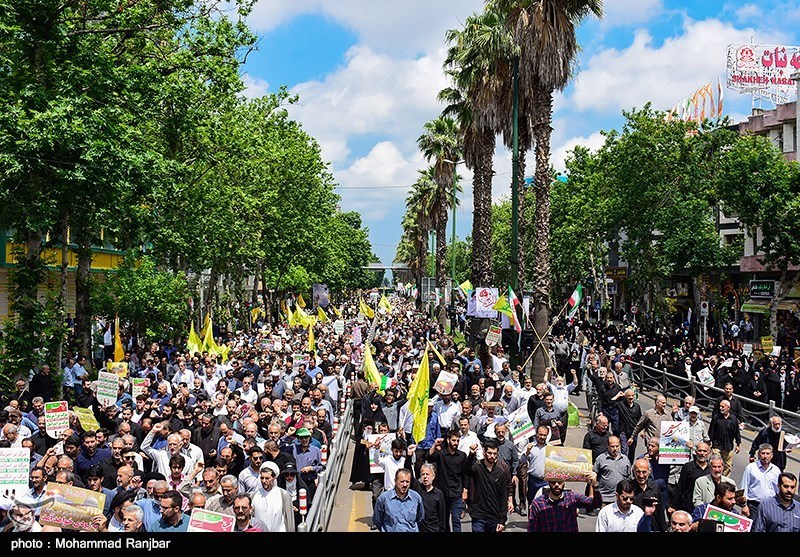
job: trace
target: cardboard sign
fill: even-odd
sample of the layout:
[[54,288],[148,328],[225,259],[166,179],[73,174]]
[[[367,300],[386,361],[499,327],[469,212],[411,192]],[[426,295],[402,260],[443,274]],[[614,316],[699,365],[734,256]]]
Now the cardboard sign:
[[125,378],[128,376],[129,372],[128,363],[126,362],[107,362],[107,370],[110,372],[115,374],[120,377]]
[[310,359],[310,355],[303,353],[295,353],[292,357],[293,369],[297,369],[300,364],[304,364],[307,370],[309,365]]
[[691,460],[691,450],[687,445],[690,440],[689,422],[685,421],[665,421],[661,423],[659,454],[658,460],[659,464],[683,464]]
[[592,471],[592,457],[591,450],[566,447],[552,445],[548,445],[545,450],[545,469],[544,480],[553,480],[574,481],[583,482]]
[[753,344],[751,343],[746,343],[742,345],[742,352],[743,354],[748,356],[753,353]]
[[438,392],[445,395],[452,393],[454,387],[458,379],[457,374],[443,370],[439,374],[439,375],[434,385],[434,389]]
[[714,376],[709,367],[705,367],[697,372],[697,377],[700,382],[704,385],[709,386],[713,386],[715,382]]
[[11,498],[17,497],[30,491],[28,479],[30,468],[30,448],[0,448],[0,496]]
[[495,346],[500,342],[502,334],[502,328],[497,325],[491,325],[486,335],[485,342],[490,348]]
[[236,520],[235,516],[210,511],[200,508],[194,508],[191,513],[190,520],[187,532],[233,532],[235,527]]
[[100,371],[98,375],[98,384],[96,396],[101,407],[105,407],[113,405],[116,403],[120,380],[118,375],[108,372]]
[[703,519],[708,520],[715,520],[723,522],[723,532],[749,532],[753,522],[752,520],[743,516],[709,504],[704,512]]
[[68,405],[67,401],[59,401],[55,402],[49,402],[45,403],[45,430],[48,436],[55,439],[59,437],[61,433],[69,428],[69,418]]
[[510,436],[519,451],[524,451],[531,436],[535,434],[535,429],[531,419],[527,411],[527,406],[521,406],[506,418],[508,418],[507,424]]
[[148,395],[149,391],[150,382],[149,378],[132,378],[132,396],[134,400],[141,394]]
[[481,318],[496,318],[498,311],[492,308],[497,301],[499,296],[497,288],[476,287],[475,292],[476,296],[475,309],[475,316]]
[[93,523],[94,516],[102,514],[106,497],[104,493],[51,482],[47,484],[45,491],[45,499],[50,499],[42,508],[39,522],[43,525],[49,525],[64,528],[89,532],[97,531]]
[[766,354],[772,352],[774,343],[773,342],[773,338],[770,336],[760,337],[760,340],[762,353]]
[[100,428],[92,410],[88,408],[75,407],[73,410],[78,419],[82,429],[85,431],[96,431]]

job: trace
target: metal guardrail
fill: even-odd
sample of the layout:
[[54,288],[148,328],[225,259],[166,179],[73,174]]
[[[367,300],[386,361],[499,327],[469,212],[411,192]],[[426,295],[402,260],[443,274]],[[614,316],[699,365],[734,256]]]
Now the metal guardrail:
[[329,446],[329,454],[326,469],[319,474],[319,480],[316,491],[309,510],[304,522],[298,525],[297,532],[326,532],[332,514],[352,432],[353,399],[348,397],[345,405],[345,409],[339,417],[339,425],[338,430]]
[[[632,370],[631,381],[636,382],[639,387],[640,391],[655,390],[665,395],[681,399],[688,394],[695,398],[695,404],[706,412],[711,413],[713,404],[724,394],[724,390],[717,387],[704,385],[695,378],[688,378],[684,375],[677,375],[661,369],[653,368],[637,362],[630,362]],[[756,432],[767,425],[770,417],[778,415],[783,419],[783,429],[790,433],[800,434],[800,414],[780,408],[772,401],[765,403],[736,394],[732,394],[734,398],[738,399],[742,405],[745,417],[745,428]]]

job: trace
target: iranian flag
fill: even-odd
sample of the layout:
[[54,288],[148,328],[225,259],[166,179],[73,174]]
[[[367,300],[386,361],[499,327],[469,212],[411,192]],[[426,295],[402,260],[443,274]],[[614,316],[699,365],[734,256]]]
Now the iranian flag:
[[571,321],[577,313],[580,306],[584,299],[583,289],[581,285],[578,283],[575,290],[572,294],[568,302],[570,308],[568,312],[568,317]]
[[380,378],[381,380],[378,391],[383,391],[389,388],[394,388],[397,384],[397,380],[393,377],[389,377],[385,375],[381,375]]
[[514,327],[517,333],[520,333],[522,329],[520,322],[519,315],[517,308],[521,305],[520,301],[516,295],[513,291],[509,285],[508,295],[509,299],[509,305],[511,306],[513,313],[513,321]]

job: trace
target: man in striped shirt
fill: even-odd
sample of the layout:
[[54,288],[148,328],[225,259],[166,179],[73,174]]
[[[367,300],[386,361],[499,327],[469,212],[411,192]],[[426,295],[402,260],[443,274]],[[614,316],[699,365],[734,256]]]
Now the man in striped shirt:
[[777,492],[776,496],[762,501],[757,510],[751,532],[800,532],[800,505],[793,500],[797,486],[797,479],[795,475],[789,472],[784,472],[779,475]]

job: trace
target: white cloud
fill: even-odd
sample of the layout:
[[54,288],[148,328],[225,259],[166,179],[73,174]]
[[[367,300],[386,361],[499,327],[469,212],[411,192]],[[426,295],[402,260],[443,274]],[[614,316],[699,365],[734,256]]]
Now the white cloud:
[[251,99],[261,97],[268,93],[269,89],[269,83],[261,78],[255,77],[247,73],[242,75],[242,80],[245,87],[244,96]]
[[551,151],[551,162],[557,171],[562,172],[565,170],[565,160],[570,155],[570,151],[577,146],[582,146],[586,147],[592,151],[599,149],[605,142],[605,137],[601,132],[596,132],[587,137],[577,137],[571,138]]
[[[652,36],[646,31],[638,31],[629,47],[623,50],[611,49],[601,50],[583,65],[584,70],[577,75],[571,100],[577,110],[612,111],[642,106],[652,100],[655,109],[664,109],[673,105],[709,81],[716,81],[716,76],[725,76],[726,50],[728,43],[748,42],[751,36],[760,34],[752,28],[739,29],[715,19],[685,23],[682,35],[666,39],[661,46],[655,46]],[[771,33],[772,40],[780,42],[783,38],[780,33]]]
[[413,55],[443,46],[445,29],[459,28],[469,14],[483,9],[483,0],[406,0],[402,2],[392,2],[368,0],[262,0],[255,5],[249,20],[250,25],[260,32],[268,31],[302,14],[315,13],[332,19],[355,32],[361,42],[369,44],[376,50],[384,52],[400,52]]
[[762,13],[762,9],[754,4],[746,4],[735,10],[735,14],[738,21],[742,23],[751,21],[755,18],[761,17]]
[[605,0],[603,3],[604,16],[602,21],[603,27],[614,27],[645,22],[649,21],[659,14],[663,9],[663,5],[662,0]]

